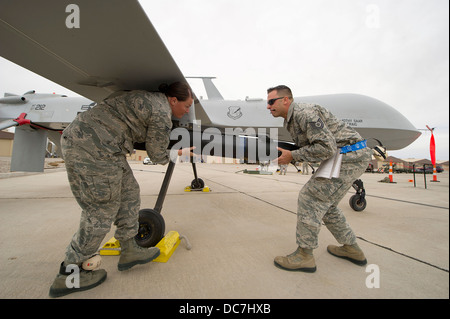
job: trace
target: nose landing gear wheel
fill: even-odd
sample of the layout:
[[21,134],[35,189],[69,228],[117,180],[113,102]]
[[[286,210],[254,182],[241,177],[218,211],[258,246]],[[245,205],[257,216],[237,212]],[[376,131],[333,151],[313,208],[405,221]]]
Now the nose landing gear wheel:
[[139,211],[139,228],[138,233],[135,237],[137,244],[142,247],[152,247],[156,245],[164,236],[165,230],[165,223],[162,215],[153,209],[143,209]]
[[367,203],[365,197],[365,191],[362,179],[358,179],[353,182],[352,187],[356,190],[356,194],[350,197],[349,204],[352,209],[356,211],[363,211],[366,207]]
[[191,183],[191,189],[203,189],[205,185],[204,181],[200,178],[196,179],[194,179]]
[[350,197],[349,203],[352,209],[356,211],[363,211],[366,207],[367,203],[365,199],[366,198],[364,198],[358,194],[356,194]]

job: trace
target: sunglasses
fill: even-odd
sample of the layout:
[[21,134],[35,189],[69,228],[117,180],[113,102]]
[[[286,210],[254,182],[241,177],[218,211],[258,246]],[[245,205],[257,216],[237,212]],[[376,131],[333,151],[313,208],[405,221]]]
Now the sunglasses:
[[276,98],[268,100],[268,102],[266,102],[270,105],[273,105],[276,101],[277,100],[285,98],[283,97],[279,97],[277,98]]

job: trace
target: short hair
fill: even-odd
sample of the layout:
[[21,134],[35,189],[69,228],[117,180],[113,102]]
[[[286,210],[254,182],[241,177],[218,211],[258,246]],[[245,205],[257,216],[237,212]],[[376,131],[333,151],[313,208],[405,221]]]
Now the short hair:
[[277,91],[277,94],[280,96],[286,96],[290,99],[294,99],[293,98],[292,92],[290,88],[284,85],[278,85],[278,86],[270,88],[267,90],[267,94],[271,93],[273,91]]

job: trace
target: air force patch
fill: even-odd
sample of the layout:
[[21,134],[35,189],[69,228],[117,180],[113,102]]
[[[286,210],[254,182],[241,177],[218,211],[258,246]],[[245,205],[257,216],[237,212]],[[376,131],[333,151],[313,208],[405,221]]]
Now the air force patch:
[[319,117],[317,121],[315,122],[310,122],[310,124],[311,124],[313,128],[323,129],[324,127],[324,123],[320,117]]
[[243,114],[241,110],[241,107],[233,106],[231,106],[227,109],[229,110],[227,114],[228,117],[234,120],[236,120],[240,118]]

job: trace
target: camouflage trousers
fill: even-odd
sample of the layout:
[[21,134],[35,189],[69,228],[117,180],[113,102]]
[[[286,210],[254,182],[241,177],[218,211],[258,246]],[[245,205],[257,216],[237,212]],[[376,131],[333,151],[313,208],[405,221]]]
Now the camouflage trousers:
[[101,149],[93,145],[75,144],[71,138],[63,135],[61,141],[63,155],[70,185],[73,194],[82,210],[79,227],[67,248],[65,260],[66,264],[78,264],[89,258],[97,252],[104,238],[111,228],[112,222],[116,227],[115,238],[120,241],[128,239],[136,235],[138,231],[138,214],[140,207],[140,193],[139,186],[133,175],[124,155],[117,155],[103,154]]
[[[314,249],[318,248],[318,237],[322,221],[335,238],[339,244],[353,245],[356,241],[356,236],[346,221],[346,219],[341,210],[337,207],[339,203],[349,190],[355,180],[359,178],[366,169],[371,158],[372,151],[368,148],[351,153],[359,152],[354,160],[346,161],[342,163],[339,178],[331,178],[333,179],[311,177],[301,190],[298,197],[297,220],[296,239],[298,246],[303,248]],[[350,156],[355,157],[356,153]]]

